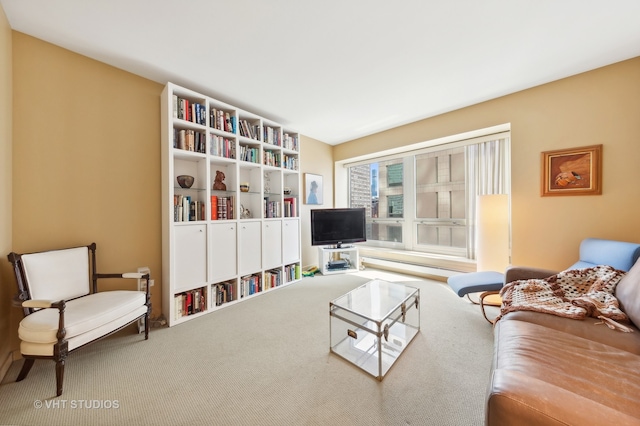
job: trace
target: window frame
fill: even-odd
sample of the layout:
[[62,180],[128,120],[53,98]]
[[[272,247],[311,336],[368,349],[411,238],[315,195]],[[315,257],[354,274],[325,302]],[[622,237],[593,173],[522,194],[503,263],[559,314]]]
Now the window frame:
[[[335,196],[337,206],[348,206],[350,186],[348,168],[354,166],[402,158],[405,165],[403,178],[404,210],[404,217],[400,219],[391,218],[385,219],[376,218],[372,223],[395,223],[403,222],[403,243],[398,243],[369,240],[365,243],[361,243],[362,247],[399,250],[437,256],[442,255],[462,258],[468,260],[475,260],[475,238],[468,234],[465,248],[445,246],[418,244],[418,227],[427,223],[457,226],[462,226],[469,230],[471,222],[476,221],[468,216],[476,213],[468,211],[470,206],[465,206],[466,219],[453,218],[433,219],[418,218],[416,209],[417,197],[415,174],[416,167],[415,162],[416,156],[424,153],[444,150],[452,148],[477,144],[484,142],[506,138],[506,143],[504,148],[506,181],[504,191],[510,194],[510,146],[511,136],[509,123],[495,127],[411,145],[404,147],[335,162],[336,182],[336,192]],[[469,169],[465,155],[465,198],[469,197],[469,183],[466,175]],[[407,182],[411,182],[411,189],[407,188]],[[410,167],[406,166],[408,161],[412,163]],[[409,211],[412,217],[407,217]]]

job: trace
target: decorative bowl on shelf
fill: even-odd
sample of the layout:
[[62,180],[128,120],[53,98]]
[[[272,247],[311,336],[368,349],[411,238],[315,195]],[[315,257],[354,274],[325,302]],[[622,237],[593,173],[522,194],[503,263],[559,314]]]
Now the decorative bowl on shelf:
[[285,195],[290,195],[292,191],[290,187],[285,187],[284,186],[283,191]]
[[191,188],[194,182],[194,177],[189,175],[180,175],[178,176],[177,177],[177,181],[180,187],[183,188],[187,188],[185,189]]
[[244,182],[240,184],[240,191],[243,192],[248,192],[250,187],[248,182]]

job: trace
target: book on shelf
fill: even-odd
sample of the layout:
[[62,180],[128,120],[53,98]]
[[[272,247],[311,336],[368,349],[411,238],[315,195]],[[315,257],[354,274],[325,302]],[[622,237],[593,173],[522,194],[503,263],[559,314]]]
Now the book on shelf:
[[216,297],[215,301],[216,307],[226,303],[236,300],[235,291],[235,282],[230,281],[222,283],[216,284],[214,286],[216,290]]
[[264,218],[274,218],[281,217],[280,212],[280,201],[269,201],[269,197],[265,197],[263,201],[264,211]]
[[174,94],[173,97],[173,117],[202,125],[206,125],[206,109],[205,105],[200,104]]
[[234,219],[235,196],[221,196],[211,195],[211,220],[219,220]]
[[268,126],[263,127],[263,142],[274,145],[281,146],[280,133],[278,129]]
[[180,129],[174,128],[174,148],[195,152],[204,153],[206,152],[206,142],[204,134],[193,130],[184,129]]
[[246,297],[263,291],[262,284],[261,276],[257,274],[253,274],[242,277],[240,283],[240,298]]
[[256,140],[260,139],[259,138],[259,132],[260,126],[256,124],[257,125],[252,125],[245,119],[240,119],[239,122],[240,135],[244,137]]
[[210,153],[217,156],[226,158],[235,159],[236,155],[235,154],[235,143],[234,141],[224,137],[211,134],[211,143]]
[[196,289],[184,292],[174,295],[175,311],[175,318],[178,319],[182,317],[187,316],[206,311],[207,309],[206,290],[203,286],[203,288]]
[[290,136],[290,134],[286,132],[283,134],[282,147],[288,149],[298,151],[298,136],[294,134]]
[[259,163],[259,148],[257,148],[245,145],[240,145],[240,153],[239,160],[255,163]]
[[294,197],[288,197],[284,198],[284,217],[297,217],[297,199]]

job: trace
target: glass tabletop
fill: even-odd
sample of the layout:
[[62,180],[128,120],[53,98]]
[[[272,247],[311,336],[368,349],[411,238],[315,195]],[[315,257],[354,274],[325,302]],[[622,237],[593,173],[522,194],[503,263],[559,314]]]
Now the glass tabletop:
[[378,321],[384,319],[410,297],[418,291],[416,288],[409,287],[403,284],[389,282],[381,280],[372,280],[342,296],[333,301],[332,305],[345,309],[370,319]]

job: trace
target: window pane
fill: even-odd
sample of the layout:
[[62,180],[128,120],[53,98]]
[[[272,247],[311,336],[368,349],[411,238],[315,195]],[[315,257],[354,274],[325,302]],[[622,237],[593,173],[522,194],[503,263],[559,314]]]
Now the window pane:
[[415,156],[416,174],[416,218],[429,219],[465,219],[466,215],[465,196],[465,170],[464,147],[450,149],[422,154]]
[[382,223],[378,222],[375,222],[370,224],[367,228],[367,239],[370,240],[400,243],[402,242],[402,224],[395,223],[391,224]]
[[[402,159],[370,163],[349,168],[349,193],[350,207],[365,207],[367,215],[367,239],[373,241],[402,243],[403,223],[397,223],[395,220],[404,218],[404,172]],[[395,219],[390,223],[385,223],[385,219]]]
[[467,235],[465,226],[461,226],[451,225],[447,226],[427,224],[417,224],[417,240],[418,244],[423,245],[438,246],[445,247],[466,248]]

